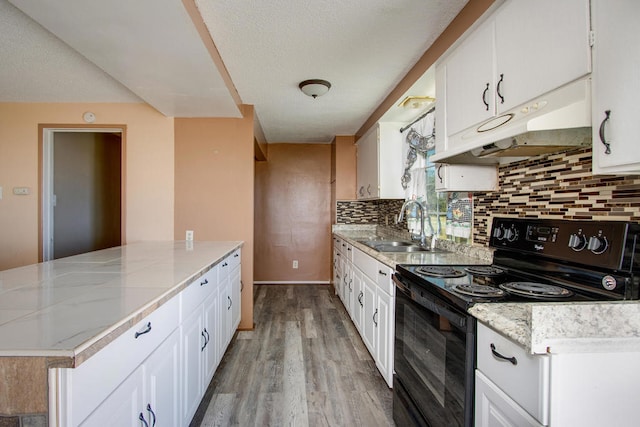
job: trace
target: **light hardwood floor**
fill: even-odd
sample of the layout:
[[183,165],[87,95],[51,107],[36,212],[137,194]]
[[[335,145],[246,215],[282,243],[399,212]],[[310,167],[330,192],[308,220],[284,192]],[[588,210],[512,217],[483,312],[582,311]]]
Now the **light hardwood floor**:
[[218,369],[190,426],[392,426],[392,393],[378,372],[358,333],[339,299],[328,285],[255,285],[254,290],[254,308],[255,330],[237,332]]

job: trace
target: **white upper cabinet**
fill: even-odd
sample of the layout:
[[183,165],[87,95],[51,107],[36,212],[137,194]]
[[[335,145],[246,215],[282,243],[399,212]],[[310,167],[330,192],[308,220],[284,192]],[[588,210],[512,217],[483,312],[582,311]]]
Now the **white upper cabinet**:
[[588,74],[591,70],[591,59],[589,41],[590,17],[588,0],[510,0],[496,12],[495,21],[496,71],[494,75],[496,82],[496,107],[498,113],[505,112],[554,89]]
[[593,160],[593,174],[640,173],[640,150],[637,142],[640,131],[640,105],[637,101],[640,91],[640,55],[638,51],[640,44],[640,30],[638,26],[640,15],[640,3],[636,0],[616,1],[592,0],[592,22],[594,34],[592,84]]
[[400,180],[403,172],[402,147],[403,140],[402,135],[399,131],[403,124],[392,122],[382,122],[376,124],[364,135],[357,141],[357,199],[397,199],[404,198],[404,192]]
[[[438,67],[442,70],[436,73],[436,79],[445,80],[435,84],[444,89],[445,103],[446,138],[463,133],[500,115],[523,105],[542,95],[587,75],[590,71],[591,60],[589,42],[590,21],[588,0],[508,0],[466,37]],[[450,150],[446,140],[438,147]],[[443,93],[436,93],[439,99]],[[466,143],[463,138],[459,143]]]
[[[448,136],[457,133],[474,124],[487,120],[495,114],[496,110],[495,96],[494,35],[494,21],[486,23],[479,28],[458,48],[447,62],[445,70],[446,104],[447,111],[446,118]],[[438,92],[437,97],[442,96]]]

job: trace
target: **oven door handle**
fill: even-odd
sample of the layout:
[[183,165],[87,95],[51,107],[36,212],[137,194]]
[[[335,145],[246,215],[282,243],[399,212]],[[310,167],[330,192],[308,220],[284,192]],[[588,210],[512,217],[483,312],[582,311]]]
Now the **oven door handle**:
[[423,295],[419,302],[416,301],[416,297],[414,297],[413,293],[395,274],[392,278],[395,283],[397,288],[409,298],[429,310],[438,315],[442,316],[464,329],[467,327],[467,317],[459,314],[449,309],[440,303]]

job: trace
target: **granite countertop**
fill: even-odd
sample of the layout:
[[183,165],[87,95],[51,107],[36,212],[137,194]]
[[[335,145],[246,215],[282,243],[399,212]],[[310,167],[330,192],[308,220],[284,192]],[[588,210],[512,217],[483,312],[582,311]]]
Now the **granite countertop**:
[[469,309],[469,313],[488,326],[523,346],[530,354],[549,354],[568,353],[640,351],[640,301],[617,301],[616,302],[530,303],[478,303]]
[[[616,301],[612,302],[559,302],[537,303],[477,303],[468,310],[470,314],[486,325],[523,346],[530,354],[553,354],[573,352],[640,351],[640,301]],[[374,239],[379,236],[377,226],[334,226],[333,232],[364,252],[395,269],[396,264],[427,264],[454,265],[491,264],[491,250],[465,245],[452,245],[448,242],[438,241],[438,246],[451,252],[419,253],[381,253],[358,242],[364,239]]]
[[433,252],[422,252],[402,253],[380,252],[365,245],[360,241],[378,239],[382,237],[389,238],[395,237],[382,235],[375,225],[368,226],[364,225],[338,226],[334,225],[332,233],[342,238],[355,247],[395,270],[397,264],[455,265],[487,265],[492,263],[492,253],[485,248],[458,245],[454,247],[443,247],[447,242],[438,241],[436,247],[441,250]]
[[189,283],[206,272],[216,263],[241,246],[243,242],[202,242],[168,241],[164,242],[141,242],[8,270],[0,271],[0,356],[64,356],[76,358],[82,352],[91,353],[107,344],[103,341],[115,339],[118,331],[123,332],[182,290]]

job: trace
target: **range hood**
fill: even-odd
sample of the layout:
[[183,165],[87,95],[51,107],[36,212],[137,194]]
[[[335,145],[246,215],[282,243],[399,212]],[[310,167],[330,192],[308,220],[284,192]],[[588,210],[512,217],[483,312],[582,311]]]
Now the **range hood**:
[[591,126],[590,79],[586,78],[567,85],[489,120],[478,126],[448,137],[446,150],[431,157],[431,161],[441,163],[475,163],[480,164],[503,163],[528,157],[556,152],[573,147],[591,144]]

